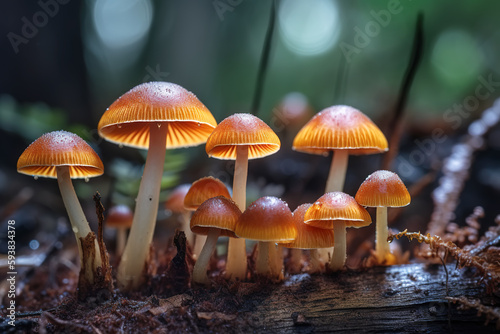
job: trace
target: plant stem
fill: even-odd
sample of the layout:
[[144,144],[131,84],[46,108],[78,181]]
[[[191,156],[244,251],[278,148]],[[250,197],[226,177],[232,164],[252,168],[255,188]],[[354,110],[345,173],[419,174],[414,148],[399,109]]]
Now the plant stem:
[[377,258],[379,263],[382,263],[385,259],[386,255],[390,253],[390,246],[387,240],[388,236],[387,213],[387,207],[377,207],[376,212],[376,252]]
[[334,229],[333,227],[335,237],[334,240],[334,250],[330,264],[330,269],[333,271],[338,271],[343,269],[345,263],[346,257],[346,229],[344,221],[339,221],[334,223]]
[[220,234],[220,230],[216,228],[210,228],[207,236],[206,241],[200,254],[194,266],[193,271],[193,282],[201,284],[209,284],[209,280],[207,276],[207,268],[213,253],[216,247],[217,241]]
[[125,247],[127,236],[127,229],[125,228],[117,228],[116,235],[116,255],[121,255],[123,252]]
[[[235,170],[233,184],[233,200],[242,212],[246,209],[246,187],[248,167],[248,145],[241,145],[236,148],[236,153]],[[231,277],[231,279],[238,279],[242,280],[246,277],[247,265],[247,256],[246,252],[245,239],[241,238],[230,238],[228,244],[228,255],[226,267],[226,277]]]
[[150,127],[149,149],[137,198],[132,227],[129,236],[118,270],[117,279],[118,284],[122,289],[127,290],[136,289],[142,282],[151,243],[156,222],[161,184],[166,150],[166,139],[168,131],[168,123],[159,124],[153,123]]

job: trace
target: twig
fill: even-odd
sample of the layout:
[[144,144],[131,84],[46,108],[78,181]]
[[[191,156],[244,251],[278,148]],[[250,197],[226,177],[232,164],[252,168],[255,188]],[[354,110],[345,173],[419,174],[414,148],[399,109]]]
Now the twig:
[[462,296],[460,297],[446,297],[447,300],[456,304],[459,304],[459,309],[476,309],[478,312],[478,316],[483,314],[486,316],[486,320],[485,325],[487,325],[491,321],[496,321],[496,329],[499,330],[500,328],[500,308],[495,308],[491,307],[481,304],[480,300],[476,299],[468,299]]
[[399,143],[401,135],[404,111],[407,99],[419,65],[421,61],[423,53],[423,14],[420,12],[417,17],[415,33],[413,42],[413,46],[408,66],[406,70],[393,117],[388,128],[389,150],[384,156],[382,165],[382,169],[389,170],[395,157],[397,156]]
[[254,115],[257,115],[259,110],[265,77],[267,70],[269,60],[273,37],[276,17],[276,2],[272,1],[271,11],[269,21],[268,27],[265,38],[264,45],[261,56],[258,73],[257,77],[255,90],[252,104],[251,111]]

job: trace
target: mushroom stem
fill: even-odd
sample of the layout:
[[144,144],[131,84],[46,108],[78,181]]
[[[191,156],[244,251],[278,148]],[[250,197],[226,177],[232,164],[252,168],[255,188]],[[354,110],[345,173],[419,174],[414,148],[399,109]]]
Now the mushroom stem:
[[117,233],[116,238],[116,255],[120,255],[122,254],[125,247],[127,235],[127,229],[123,228],[118,228],[116,232]]
[[216,247],[217,241],[220,234],[220,230],[216,228],[210,228],[207,236],[206,241],[200,254],[194,266],[193,271],[193,282],[201,284],[209,284],[209,280],[207,276],[207,268],[213,253]]
[[258,254],[256,264],[256,273],[260,275],[268,276],[270,273],[269,269],[270,259],[270,253],[271,243],[269,242],[259,242],[258,245]]
[[[233,200],[242,212],[246,209],[246,187],[248,167],[248,145],[242,145],[236,147],[236,154],[235,169],[233,183]],[[247,265],[247,259],[245,239],[241,238],[230,238],[228,244],[228,255],[226,267],[226,277],[231,277],[231,279],[238,279],[242,280],[246,277]]]
[[283,250],[281,245],[277,245],[273,243],[270,247],[271,249],[270,253],[271,259],[271,272],[272,278],[280,280],[284,278],[283,273]]
[[143,280],[143,276],[149,254],[150,247],[156,222],[161,184],[166,150],[166,139],[168,131],[168,123],[158,124],[155,123],[150,126],[150,131],[149,148],[142,178],[137,198],[133,221],[128,240],[118,268],[117,281],[119,285],[122,289],[128,290],[137,288]]
[[333,271],[338,271],[343,269],[345,263],[346,257],[346,227],[344,222],[340,221],[336,221],[333,228],[335,237],[334,240],[334,250],[329,267]]
[[[192,213],[192,212],[186,210],[181,214],[182,220],[182,225],[181,230],[185,232],[186,240],[193,250],[195,246],[195,235],[191,230],[190,225],[190,221]],[[201,245],[200,248],[202,247]]]
[[387,211],[387,207],[377,207],[376,212],[376,255],[379,263],[383,262],[386,256],[386,255],[390,253],[390,246],[387,240],[388,236]]
[[207,236],[197,234],[199,235],[195,235],[195,238],[193,250],[192,255],[196,260],[201,253],[203,247],[206,242]]
[[289,251],[289,260],[288,271],[291,273],[299,273],[301,272],[302,264],[302,249],[290,248]]
[[91,231],[89,224],[83,211],[74,189],[70,176],[69,166],[57,166],[56,169],[58,183],[62,198],[72,226],[72,229],[75,234],[79,251],[81,265],[84,267],[84,272],[88,282],[93,282],[94,272],[102,263],[98,246],[95,240],[95,251],[96,257],[94,262],[93,259],[89,259],[88,263],[84,263],[83,251],[80,239],[84,239]]
[[342,150],[334,150],[328,178],[325,193],[337,191],[343,191],[348,162],[348,157],[349,155],[348,150]]
[[310,266],[309,271],[311,274],[320,272],[321,270],[320,258],[319,254],[318,249],[311,249],[310,252]]

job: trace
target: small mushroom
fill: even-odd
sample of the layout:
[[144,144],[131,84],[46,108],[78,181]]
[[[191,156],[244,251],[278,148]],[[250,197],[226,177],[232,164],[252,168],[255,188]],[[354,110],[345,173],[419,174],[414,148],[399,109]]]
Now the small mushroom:
[[190,225],[193,232],[199,235],[207,235],[206,241],[193,269],[193,283],[208,284],[209,282],[206,271],[211,257],[216,247],[218,237],[222,235],[235,238],[234,230],[241,213],[237,205],[229,198],[222,196],[218,196],[209,199],[202,203],[195,211],[192,216]]
[[98,125],[98,131],[100,136],[109,141],[117,144],[148,150],[145,166],[138,193],[132,226],[129,236],[117,273],[117,281],[120,288],[127,290],[136,289],[143,282],[146,265],[155,228],[158,209],[160,189],[166,150],[176,148],[195,146],[204,143],[217,124],[209,110],[198,100],[194,94],[176,84],[164,82],[150,82],[136,86],[116,100],[106,111],[101,118]]
[[92,148],[81,138],[75,134],[65,131],[54,131],[43,135],[28,146],[18,159],[17,166],[17,172],[36,177],[57,178],[58,183],[62,198],[68,214],[71,225],[77,241],[82,268],[86,281],[91,284],[94,282],[94,277],[97,269],[102,263],[98,246],[95,241],[95,258],[86,253],[82,248],[82,241],[92,232],[75,192],[71,179],[96,177],[103,174],[104,168],[101,160]]
[[[193,183],[186,194],[184,200],[184,206],[187,211],[195,211],[202,203],[211,198],[219,196],[223,196],[230,199],[231,197],[227,188],[220,180],[210,176],[199,179]],[[207,237],[199,234],[194,237],[193,256],[195,259],[199,255]]]
[[169,195],[165,203],[165,208],[171,212],[180,215],[181,219],[181,229],[185,234],[188,244],[192,247],[194,243],[195,236],[192,232],[190,228],[190,224],[191,212],[184,207],[184,199],[190,188],[191,184],[186,184],[179,185],[172,190]]
[[388,235],[387,212],[387,207],[401,207],[406,206],[410,203],[411,199],[410,195],[406,187],[397,174],[384,170],[378,170],[367,177],[358,190],[355,197],[356,201],[361,205],[368,207],[376,207],[376,256],[379,263],[380,264],[393,262],[390,251],[390,247],[387,241]]
[[304,223],[304,218],[305,214],[312,205],[313,204],[307,203],[299,206],[293,213],[293,220],[297,229],[297,237],[291,242],[282,244],[282,246],[294,250],[298,249],[301,250],[306,249],[310,250],[310,264],[309,273],[316,273],[321,271],[320,261],[319,261],[317,249],[334,247],[334,230],[319,228]]
[[367,211],[350,196],[342,192],[331,192],[325,194],[316,201],[306,212],[304,218],[304,222],[308,225],[324,229],[333,229],[334,235],[334,251],[328,268],[332,271],[338,271],[343,269],[346,258],[346,227],[353,227],[358,228],[368,226],[371,222],[371,218]]
[[281,279],[283,262],[279,263],[277,254],[275,244],[289,242],[295,239],[297,231],[292,214],[288,206],[284,201],[272,196],[266,196],[258,199],[249,205],[249,206],[242,214],[239,219],[235,229],[235,234],[241,238],[258,241],[258,255],[256,265],[256,273],[274,279]]
[[[235,160],[235,166],[233,184],[233,199],[240,209],[244,212],[246,205],[246,186],[248,166],[248,160],[267,156],[276,153],[280,148],[280,140],[271,128],[260,119],[250,114],[238,113],[224,119],[214,130],[208,139],[206,145],[206,152],[211,157],[226,160]],[[234,279],[242,279],[246,277],[247,265],[247,257],[244,239],[230,239],[228,247],[228,257],[226,269],[226,274]]]
[[121,255],[125,246],[126,242],[127,234],[128,229],[132,226],[133,217],[133,213],[131,209],[126,205],[117,205],[110,208],[106,220],[106,226],[112,228],[116,228],[116,255]]
[[349,106],[340,105],[327,108],[317,114],[299,131],[294,140],[293,145],[294,150],[307,153],[327,155],[332,150],[333,156],[329,174],[326,184],[325,192],[343,191],[349,154],[357,155],[368,154],[381,153],[388,150],[388,144],[386,138],[377,126],[364,114],[358,110]]

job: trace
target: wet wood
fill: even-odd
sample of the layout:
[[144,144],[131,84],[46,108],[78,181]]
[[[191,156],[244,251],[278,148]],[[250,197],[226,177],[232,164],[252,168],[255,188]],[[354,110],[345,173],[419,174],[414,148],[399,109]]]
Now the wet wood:
[[[443,266],[437,265],[412,264],[382,268],[375,268],[365,272],[346,272],[333,276],[321,276],[297,275],[283,285],[279,285],[269,291],[252,296],[252,305],[248,311],[249,327],[238,328],[242,331],[291,332],[304,333],[333,332],[337,331],[346,332],[439,332],[479,330],[483,332],[496,331],[493,325],[483,326],[485,319],[477,316],[475,311],[459,311],[455,305],[449,306],[447,299],[446,276]],[[462,270],[455,270],[453,265],[449,265],[449,296],[458,296],[485,297],[498,305],[498,298],[485,295],[485,288],[472,273]]]

